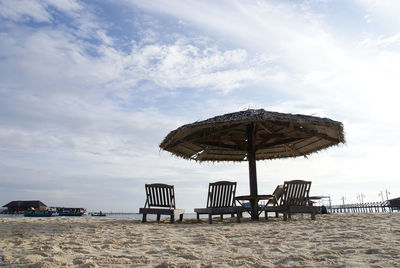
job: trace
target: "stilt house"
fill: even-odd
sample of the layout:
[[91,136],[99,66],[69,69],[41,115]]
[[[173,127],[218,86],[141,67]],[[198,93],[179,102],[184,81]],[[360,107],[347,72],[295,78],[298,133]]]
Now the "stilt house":
[[2,207],[7,207],[7,209],[6,213],[18,213],[23,212],[32,208],[33,208],[36,210],[45,210],[47,206],[42,202],[38,200],[30,201],[23,201],[20,200],[16,201],[12,201]]

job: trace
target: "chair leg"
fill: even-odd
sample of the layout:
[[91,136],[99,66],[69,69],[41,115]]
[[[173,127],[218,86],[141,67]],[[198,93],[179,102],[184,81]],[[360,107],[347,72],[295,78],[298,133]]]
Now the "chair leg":
[[143,213],[142,220],[143,223],[147,222],[147,214],[145,213]]
[[265,220],[268,220],[268,213],[269,212],[265,211]]
[[170,223],[173,224],[175,219],[174,220],[174,215],[170,215]]
[[220,218],[222,222],[223,219],[223,214],[220,214]]
[[184,221],[183,220],[183,214],[180,214],[179,219],[180,222]]
[[234,213],[231,213],[231,218],[232,218],[236,215]]
[[209,224],[212,224],[212,214],[207,215],[209,216]]
[[157,221],[160,221],[160,216],[162,215],[158,214],[157,215]]
[[200,222],[200,215],[201,214],[197,213],[197,221]]
[[237,214],[237,223],[240,223],[241,221],[242,214],[243,213],[239,212]]
[[279,213],[277,212],[275,212],[275,217],[278,218],[279,217]]
[[283,212],[283,220],[286,221],[287,221],[287,217],[288,213],[287,212]]
[[315,220],[315,212],[312,212],[311,215],[311,219],[314,220]]

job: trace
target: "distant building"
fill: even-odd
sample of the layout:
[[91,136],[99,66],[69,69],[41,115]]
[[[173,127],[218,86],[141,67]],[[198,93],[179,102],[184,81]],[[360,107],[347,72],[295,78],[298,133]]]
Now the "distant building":
[[30,209],[33,208],[36,210],[45,210],[47,206],[42,202],[38,200],[32,201],[22,201],[18,200],[20,201],[12,201],[9,203],[3,206],[3,207],[7,207],[7,213],[19,213]]
[[392,209],[396,210],[400,210],[400,197],[396,198],[388,200],[390,208],[391,206],[392,208]]

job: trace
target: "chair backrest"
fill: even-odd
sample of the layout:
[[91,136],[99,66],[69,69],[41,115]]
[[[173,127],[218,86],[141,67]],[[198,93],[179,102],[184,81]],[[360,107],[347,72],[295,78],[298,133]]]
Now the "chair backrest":
[[235,202],[236,182],[222,181],[217,181],[219,182],[211,183],[209,185],[207,203],[207,208],[224,207],[230,207],[234,206]]
[[284,185],[278,185],[275,189],[272,195],[274,196],[274,199],[272,199],[268,200],[267,205],[278,205],[283,194],[284,190]]
[[282,197],[280,201],[280,205],[287,206],[305,206],[309,204],[309,193],[311,185],[311,181],[297,180],[294,180],[290,181],[285,181],[283,187],[284,189]]
[[173,185],[161,184],[145,184],[146,196],[146,201],[145,206],[146,208],[146,204],[149,208],[152,207],[166,207],[175,209],[175,200],[174,187]]

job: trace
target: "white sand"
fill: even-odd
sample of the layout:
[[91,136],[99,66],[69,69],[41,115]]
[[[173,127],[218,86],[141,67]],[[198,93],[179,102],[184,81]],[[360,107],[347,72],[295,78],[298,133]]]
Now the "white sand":
[[11,267],[138,267],[230,267],[234,266],[247,267],[364,267],[398,267],[400,263],[400,213],[382,213],[380,214],[345,215],[317,215],[316,221],[311,221],[309,216],[298,216],[288,222],[273,218],[267,221],[253,222],[246,220],[238,225],[233,218],[226,220],[222,223],[217,219],[213,225],[207,224],[205,219],[203,223],[197,223],[193,220],[186,220],[182,223],[168,224],[168,218],[162,223],[153,222],[142,224],[139,219],[123,219],[74,217],[36,218],[0,218],[0,266]]

